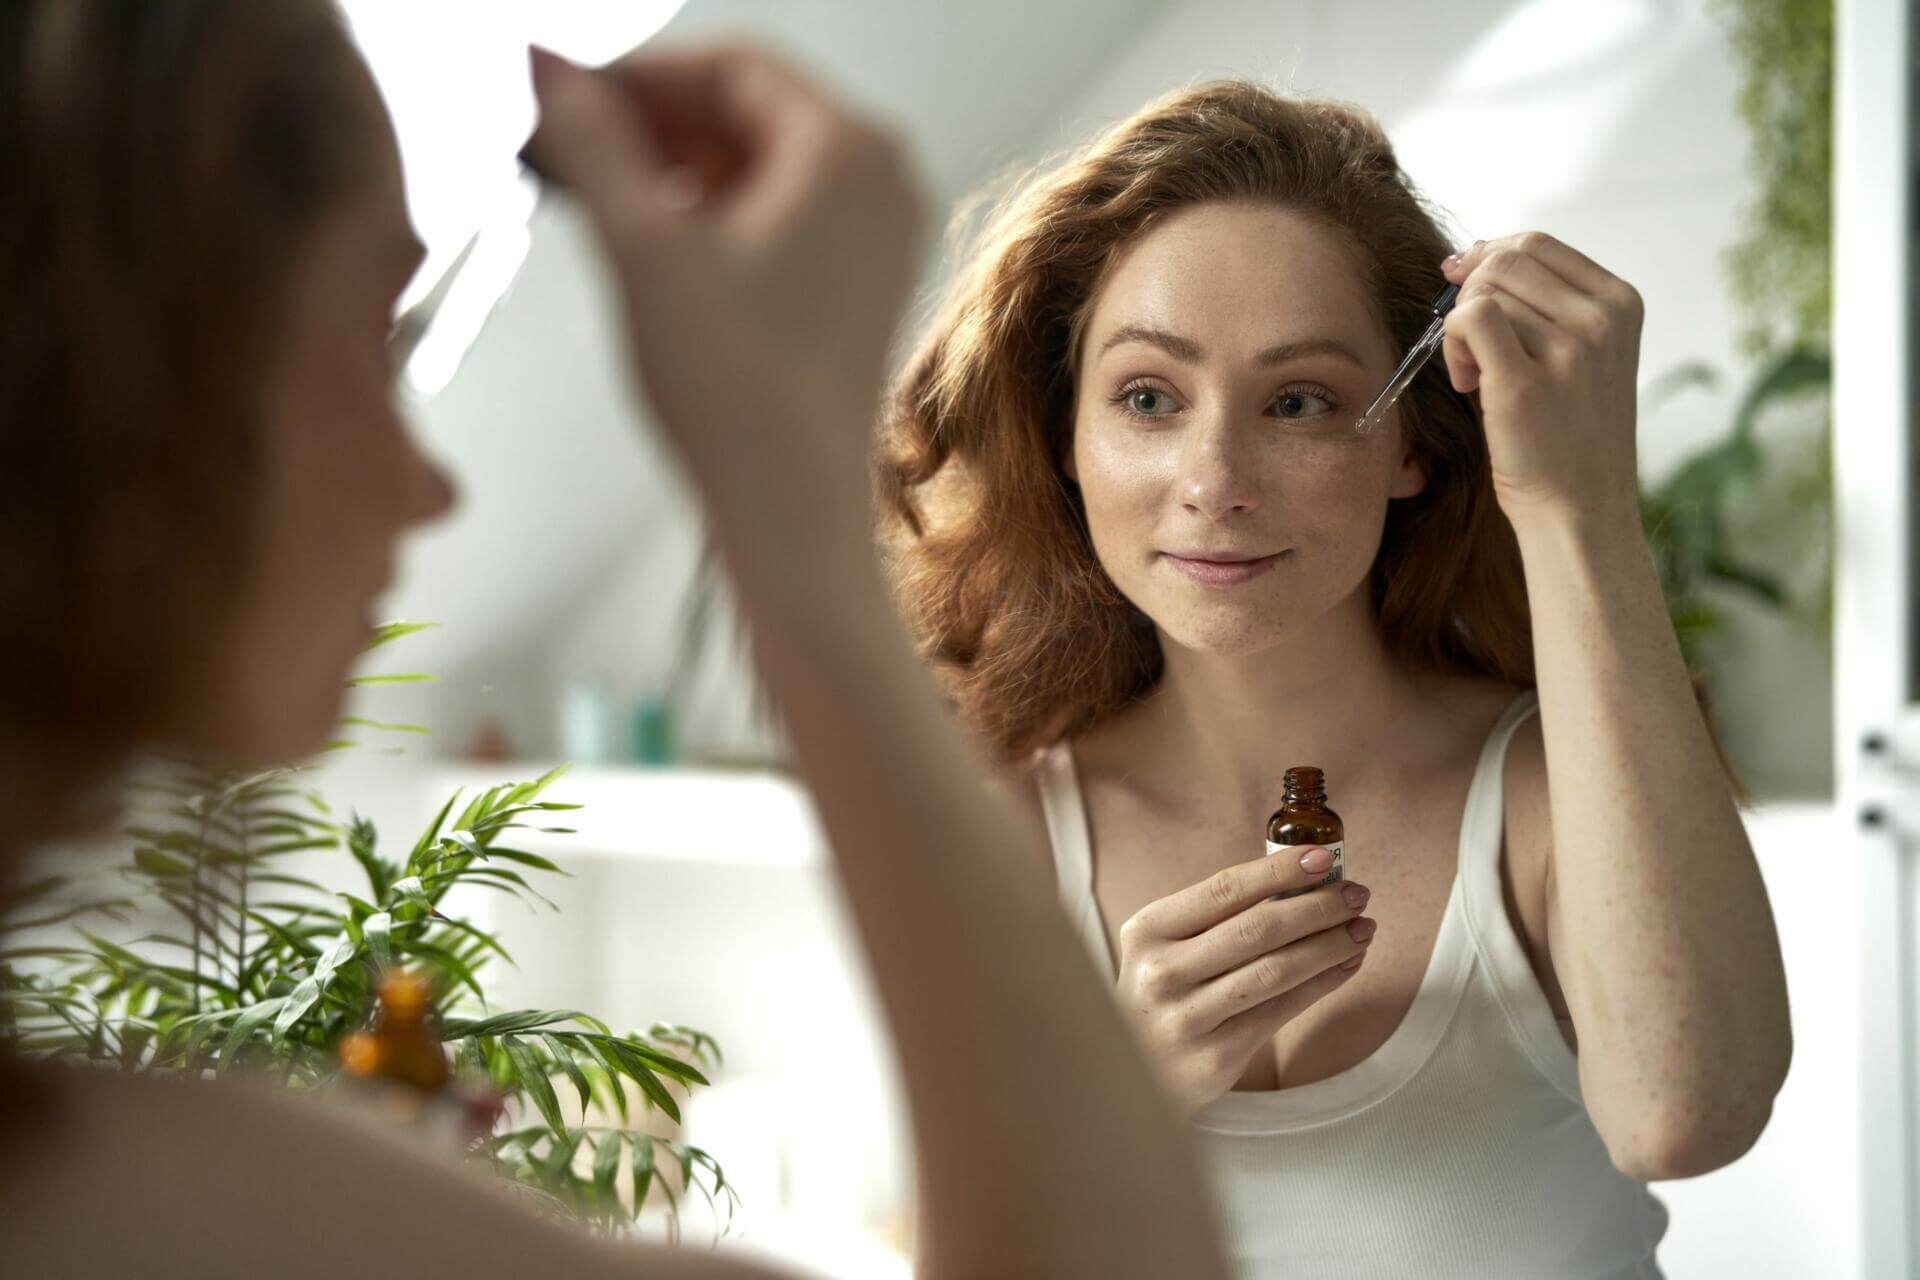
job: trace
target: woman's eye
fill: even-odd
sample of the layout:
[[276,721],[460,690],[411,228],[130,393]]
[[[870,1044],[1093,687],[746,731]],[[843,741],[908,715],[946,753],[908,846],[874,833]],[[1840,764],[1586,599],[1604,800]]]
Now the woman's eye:
[[1165,391],[1150,387],[1137,387],[1123,393],[1121,398],[1125,408],[1128,412],[1141,417],[1159,417],[1171,412],[1173,405],[1172,397]]
[[1301,418],[1329,412],[1335,407],[1326,397],[1303,390],[1285,391],[1276,399],[1274,407],[1282,418]]

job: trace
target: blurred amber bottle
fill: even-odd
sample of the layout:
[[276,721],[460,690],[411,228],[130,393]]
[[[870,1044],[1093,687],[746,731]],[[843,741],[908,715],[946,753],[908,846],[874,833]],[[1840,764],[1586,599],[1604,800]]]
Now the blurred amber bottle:
[[1344,825],[1339,815],[1327,806],[1325,778],[1320,767],[1298,766],[1285,770],[1283,804],[1270,818],[1266,839],[1267,854],[1271,855],[1295,853],[1306,846],[1323,846],[1335,855],[1332,868],[1313,888],[1343,879]]
[[372,1030],[349,1033],[340,1043],[341,1064],[347,1075],[364,1079],[381,1079],[408,1085],[424,1093],[436,1093],[448,1085],[451,1075],[446,1056],[432,1018],[432,997],[428,982],[420,975],[396,970],[381,977],[377,989],[378,1009]]

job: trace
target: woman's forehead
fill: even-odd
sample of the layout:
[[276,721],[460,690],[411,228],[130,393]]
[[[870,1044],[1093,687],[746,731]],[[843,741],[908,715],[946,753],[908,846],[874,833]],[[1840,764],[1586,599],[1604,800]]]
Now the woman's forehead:
[[1257,327],[1265,333],[1283,325],[1289,337],[1309,331],[1360,340],[1376,330],[1356,247],[1345,233],[1319,219],[1274,206],[1236,203],[1194,206],[1169,216],[1126,247],[1107,274],[1090,317],[1089,336],[1098,344],[1102,333],[1123,325],[1144,324],[1179,332]]

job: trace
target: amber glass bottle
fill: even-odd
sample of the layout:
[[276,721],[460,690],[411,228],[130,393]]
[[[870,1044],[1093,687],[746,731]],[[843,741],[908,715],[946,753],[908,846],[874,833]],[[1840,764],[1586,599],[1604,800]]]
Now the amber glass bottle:
[[384,974],[377,986],[378,1009],[372,1031],[354,1032],[343,1038],[339,1048],[343,1067],[349,1076],[380,1078],[408,1085],[424,1093],[434,1093],[448,1085],[451,1075],[441,1042],[432,1021],[432,1000],[427,982],[418,975],[397,970]]
[[1300,766],[1287,769],[1284,776],[1285,789],[1282,806],[1271,816],[1266,837],[1267,854],[1272,855],[1294,852],[1304,846],[1320,845],[1327,848],[1335,855],[1332,867],[1323,879],[1311,888],[1341,880],[1343,876],[1344,828],[1341,817],[1327,806],[1324,772],[1317,767]]

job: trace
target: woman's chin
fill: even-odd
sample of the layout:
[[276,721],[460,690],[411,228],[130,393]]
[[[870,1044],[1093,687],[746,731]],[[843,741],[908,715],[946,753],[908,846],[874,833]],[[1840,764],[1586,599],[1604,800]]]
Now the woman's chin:
[[235,700],[227,715],[203,717],[178,742],[180,749],[193,757],[236,768],[265,768],[298,763],[319,754],[338,736],[339,720],[344,710],[344,674],[328,688],[316,688],[310,697],[290,699],[284,690]]
[[1203,619],[1186,618],[1171,626],[1161,623],[1159,627],[1164,641],[1194,654],[1225,659],[1250,657],[1269,651],[1284,643],[1287,629],[1266,619],[1247,616],[1225,616]]

